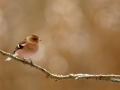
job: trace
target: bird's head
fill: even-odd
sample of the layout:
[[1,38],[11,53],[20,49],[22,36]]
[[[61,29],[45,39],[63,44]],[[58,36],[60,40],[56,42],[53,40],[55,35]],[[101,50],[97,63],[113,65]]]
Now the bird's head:
[[41,41],[39,37],[37,35],[33,34],[29,36],[26,38],[27,41],[35,44],[39,43],[39,41]]

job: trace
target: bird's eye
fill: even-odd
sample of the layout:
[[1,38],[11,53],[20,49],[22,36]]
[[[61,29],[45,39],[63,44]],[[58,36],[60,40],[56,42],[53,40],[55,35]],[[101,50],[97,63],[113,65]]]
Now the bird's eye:
[[37,40],[37,38],[32,38],[35,40]]

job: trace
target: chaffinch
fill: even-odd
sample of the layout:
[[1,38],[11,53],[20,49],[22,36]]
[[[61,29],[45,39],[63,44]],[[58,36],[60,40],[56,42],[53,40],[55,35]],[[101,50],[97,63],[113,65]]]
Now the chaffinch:
[[[32,34],[32,35],[29,36],[24,39],[23,41],[18,44],[13,52],[13,56],[18,56],[22,58],[29,58],[38,51],[39,46],[38,45],[39,41],[41,41],[37,35]],[[11,59],[9,56],[6,60],[6,61],[10,61]]]

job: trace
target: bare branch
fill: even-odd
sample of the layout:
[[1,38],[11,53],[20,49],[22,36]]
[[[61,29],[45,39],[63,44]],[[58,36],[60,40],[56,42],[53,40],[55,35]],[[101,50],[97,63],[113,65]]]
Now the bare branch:
[[93,75],[89,74],[75,74],[61,75],[53,74],[51,73],[47,70],[43,68],[42,67],[27,61],[26,61],[23,59],[16,57],[15,58],[12,54],[4,52],[5,51],[0,50],[0,53],[3,55],[10,57],[15,60],[26,64],[31,66],[41,71],[46,74],[47,79],[48,78],[52,78],[56,80],[68,79],[72,79],[76,80],[81,79],[89,79],[102,80],[115,82],[120,83],[120,75],[108,74],[110,75],[96,74],[91,74]]

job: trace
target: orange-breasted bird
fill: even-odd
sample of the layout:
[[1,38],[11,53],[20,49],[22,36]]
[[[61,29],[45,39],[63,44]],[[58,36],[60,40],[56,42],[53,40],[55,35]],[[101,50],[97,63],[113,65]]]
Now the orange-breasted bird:
[[[29,58],[33,55],[38,51],[39,45],[38,46],[39,42],[40,41],[41,41],[39,37],[36,35],[33,34],[27,37],[22,41],[18,44],[13,52],[13,56],[18,56],[22,58]],[[4,61],[9,61],[12,59],[9,57]]]

